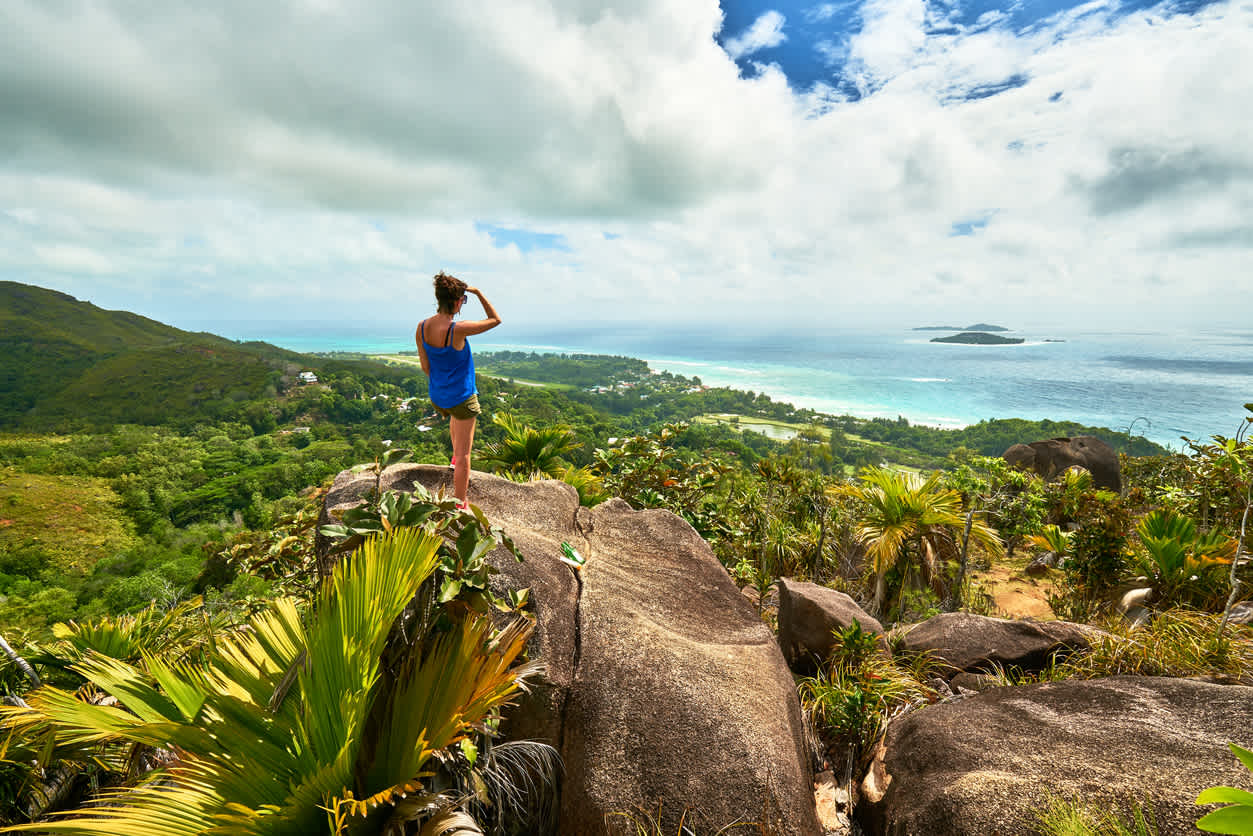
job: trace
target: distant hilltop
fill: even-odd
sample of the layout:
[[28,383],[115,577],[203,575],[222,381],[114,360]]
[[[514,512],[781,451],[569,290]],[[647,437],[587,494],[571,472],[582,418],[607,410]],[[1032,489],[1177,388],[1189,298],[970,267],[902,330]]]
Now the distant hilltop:
[[932,342],[977,345],[1015,345],[1024,343],[1024,338],[1006,337],[993,334],[980,332],[965,332],[945,337],[936,337],[929,340]]
[[982,323],[979,323],[962,328],[960,327],[944,326],[925,326],[912,328],[915,331],[936,331],[967,332],[1005,332],[1011,329],[996,325]]

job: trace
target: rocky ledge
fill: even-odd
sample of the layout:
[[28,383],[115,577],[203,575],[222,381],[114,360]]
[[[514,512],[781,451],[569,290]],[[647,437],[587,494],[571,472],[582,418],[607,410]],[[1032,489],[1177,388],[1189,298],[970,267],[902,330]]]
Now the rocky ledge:
[[[546,664],[546,678],[506,719],[509,738],[541,740],[556,747],[565,765],[557,833],[595,836],[621,832],[623,815],[657,815],[663,833],[677,833],[682,823],[711,834],[733,822],[764,822],[771,833],[807,836],[822,832],[815,816],[813,778],[796,687],[773,634],[737,589],[706,543],[687,523],[668,511],[635,511],[620,499],[583,509],[572,486],[554,480],[522,484],[474,471],[468,499],[511,535],[526,559],[521,564],[501,548],[490,557],[500,589],[529,587],[537,624],[530,655]],[[451,470],[431,465],[396,465],[383,471],[382,488],[410,491],[415,484],[451,493]],[[346,471],[337,476],[325,502],[324,519],[358,503],[374,488],[374,473]],[[587,561],[579,573],[560,560],[563,542],[574,546]]]

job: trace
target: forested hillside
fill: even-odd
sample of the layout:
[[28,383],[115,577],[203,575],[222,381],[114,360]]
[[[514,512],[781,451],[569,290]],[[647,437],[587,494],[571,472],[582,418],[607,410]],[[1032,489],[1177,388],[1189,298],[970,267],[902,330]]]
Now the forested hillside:
[[[125,423],[190,427],[201,421],[260,420],[256,404],[269,404],[296,385],[298,372],[311,369],[331,376],[355,365],[329,359],[311,364],[310,358],[263,343],[238,343],[211,334],[186,332],[125,311],[106,311],[58,292],[12,282],[0,282],[0,388],[6,395],[0,402],[0,428],[42,431],[101,430]],[[372,376],[397,383],[401,377],[376,368]]]

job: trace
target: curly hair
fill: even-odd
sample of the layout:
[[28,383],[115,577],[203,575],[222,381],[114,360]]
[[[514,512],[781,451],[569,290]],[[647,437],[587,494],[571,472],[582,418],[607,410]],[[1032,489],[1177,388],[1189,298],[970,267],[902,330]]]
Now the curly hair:
[[457,301],[465,295],[467,283],[445,272],[441,271],[434,276],[434,290],[439,310],[444,313],[451,313]]

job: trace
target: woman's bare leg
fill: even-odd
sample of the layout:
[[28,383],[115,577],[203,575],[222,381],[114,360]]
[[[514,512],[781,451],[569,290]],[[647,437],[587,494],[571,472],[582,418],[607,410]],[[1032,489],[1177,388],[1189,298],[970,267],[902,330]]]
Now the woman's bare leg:
[[466,501],[470,474],[471,456],[471,450],[476,427],[476,416],[466,419],[450,418],[450,430],[455,460],[453,479],[454,495],[459,501]]

